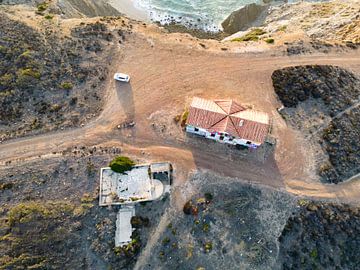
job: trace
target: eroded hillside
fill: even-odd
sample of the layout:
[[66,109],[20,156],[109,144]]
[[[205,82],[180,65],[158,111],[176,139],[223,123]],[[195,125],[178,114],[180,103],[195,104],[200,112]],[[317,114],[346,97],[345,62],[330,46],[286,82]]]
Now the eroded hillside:
[[344,181],[356,175],[360,172],[360,146],[358,138],[360,137],[360,116],[359,112],[360,98],[360,80],[356,75],[348,71],[338,67],[328,66],[298,66],[277,70],[273,73],[272,78],[275,91],[285,107],[281,112],[282,116],[293,126],[301,130],[306,137],[308,141],[309,152],[314,150],[316,156],[316,160],[318,172],[324,181],[334,183]]
[[103,104],[104,96],[104,82],[109,72],[108,66],[111,58],[116,53],[120,54],[117,47],[119,36],[111,32],[105,23],[98,20],[67,25],[58,24],[55,18],[51,19],[41,18],[38,24],[30,26],[2,13],[0,20],[0,116],[0,131],[2,140],[9,138],[69,127],[78,127],[88,119],[92,118],[100,112]]

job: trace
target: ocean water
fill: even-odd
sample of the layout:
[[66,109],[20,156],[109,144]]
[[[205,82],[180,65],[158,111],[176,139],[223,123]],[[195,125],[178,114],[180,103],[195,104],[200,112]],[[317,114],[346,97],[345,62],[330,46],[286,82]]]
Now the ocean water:
[[254,3],[261,3],[261,0],[135,0],[135,6],[148,12],[150,18],[154,21],[158,21],[162,24],[170,23],[174,21],[193,28],[198,28],[210,31],[217,31],[221,28],[220,23],[232,12],[247,4]]
[[[147,12],[151,20],[158,21],[162,24],[167,24],[173,22],[179,23],[191,28],[197,28],[214,32],[221,30],[221,22],[234,11],[247,4],[254,3],[263,3],[262,0],[133,0],[136,7]],[[285,1],[279,0],[275,3],[295,2],[300,0],[289,0]],[[306,0],[309,1],[327,1],[325,0]]]

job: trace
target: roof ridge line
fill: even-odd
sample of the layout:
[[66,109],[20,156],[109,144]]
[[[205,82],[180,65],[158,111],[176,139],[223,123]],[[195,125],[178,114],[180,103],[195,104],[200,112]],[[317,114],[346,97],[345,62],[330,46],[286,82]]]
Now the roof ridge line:
[[231,122],[235,129],[238,136],[240,137],[240,134],[237,128],[237,127],[233,121],[231,117],[231,114],[229,117]]
[[224,110],[218,103],[217,105],[217,102],[222,101],[231,101],[232,103],[232,100],[214,100],[213,102],[227,115],[225,116],[229,116],[229,113]]
[[225,115],[225,116],[215,123],[208,128],[211,128],[223,120],[227,117],[229,117],[229,115]]
[[232,101],[231,106],[232,106],[234,102],[240,109],[230,114],[230,115],[235,114],[239,112],[247,110],[242,104],[240,104],[237,102],[233,100],[230,101]]

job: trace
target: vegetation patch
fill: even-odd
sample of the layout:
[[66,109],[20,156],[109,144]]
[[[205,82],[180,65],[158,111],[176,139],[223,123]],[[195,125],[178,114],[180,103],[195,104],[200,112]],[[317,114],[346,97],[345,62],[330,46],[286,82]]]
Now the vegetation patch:
[[49,6],[48,3],[44,2],[37,5],[37,11],[40,12],[44,12],[48,7]]
[[135,164],[136,163],[129,158],[124,156],[118,156],[110,162],[109,167],[115,172],[119,173],[123,173],[132,169]]
[[73,88],[73,84],[70,82],[64,82],[61,84],[61,88],[68,90],[72,89]]
[[[94,114],[100,110],[101,105],[100,85],[105,79],[107,75],[107,67],[101,60],[110,52],[109,41],[112,36],[105,24],[99,23],[78,26],[72,29],[70,35],[66,39],[62,38],[62,30],[52,24],[47,26],[44,30],[32,28],[25,24],[11,19],[4,14],[0,18],[0,136],[0,140],[38,133],[71,126],[77,126],[90,114]],[[51,110],[52,104],[58,104],[64,110]],[[98,52],[96,56],[89,56],[89,50]],[[43,10],[47,4],[42,4],[38,7]],[[46,18],[50,19],[52,15],[48,14]],[[55,91],[60,88],[67,91]]]
[[360,172],[360,154],[360,142],[358,139],[360,136],[360,109],[358,105],[360,93],[360,79],[354,74],[339,67],[333,66],[307,65],[309,66],[302,66],[290,67],[275,71],[272,75],[273,83],[275,91],[285,107],[280,113],[293,125],[305,131],[304,133],[312,143],[319,143],[327,156],[318,159],[318,172],[323,181],[327,182],[336,183],[347,180]]
[[227,178],[228,182],[223,181],[223,178],[215,177],[211,174],[201,174],[201,176],[196,176],[188,183],[202,183],[191,188],[200,191],[186,202],[181,213],[177,211],[169,212],[170,222],[163,231],[158,242],[152,249],[153,253],[158,255],[149,259],[148,263],[159,268],[168,269],[196,269],[196,265],[208,269],[220,269],[225,268],[234,269],[234,264],[236,269],[271,269],[276,268],[278,237],[284,226],[279,224],[284,223],[296,207],[296,201],[290,202],[288,195],[278,193],[265,195],[267,191],[248,186]]
[[54,15],[50,14],[46,14],[44,17],[45,19],[50,20],[54,18]]
[[333,119],[330,123],[324,130],[322,136],[324,147],[329,156],[329,162],[323,163],[320,167],[319,172],[321,176],[331,182],[337,183],[337,182],[348,178],[359,173],[360,173],[360,144],[359,140],[360,136],[360,106],[354,108],[340,117]]
[[137,238],[132,239],[130,243],[124,246],[120,247],[116,247],[115,246],[114,251],[117,256],[123,256],[129,258],[131,258],[138,254],[140,250],[141,244],[139,237],[135,237]]
[[5,190],[12,189],[14,186],[14,184],[10,182],[6,183],[0,183],[0,190]]
[[186,126],[187,118],[188,120],[189,111],[190,110],[186,109],[181,116],[181,120],[180,123],[181,127],[185,127]]
[[253,29],[249,32],[243,36],[241,37],[232,39],[231,41],[236,42],[254,41],[258,41],[260,36],[266,33],[267,32],[260,28],[257,28]]
[[278,32],[285,32],[287,30],[287,26],[285,25],[282,26],[277,29]]
[[307,205],[301,206],[299,210],[290,217],[279,239],[280,243],[280,254],[279,256],[282,269],[328,269],[332,268],[345,269],[356,269],[360,263],[360,259],[357,253],[358,248],[360,245],[360,209],[347,205],[339,205],[317,202],[312,202]]
[[307,65],[305,66],[300,66],[290,67],[274,71],[272,75],[273,85],[276,93],[286,108],[287,107],[296,107],[299,103],[308,100],[309,98],[322,99],[328,108],[331,116],[335,115],[348,107],[352,104],[354,100],[357,100],[360,94],[360,80],[352,73],[339,67],[322,65]]
[[0,269],[49,269],[49,266],[54,267],[60,267],[65,262],[59,258],[59,245],[54,245],[55,243],[68,241],[70,247],[77,239],[71,233],[75,224],[72,220],[74,207],[72,204],[65,202],[42,201],[42,202],[29,201],[15,205],[7,211],[5,221],[1,226],[0,231]]

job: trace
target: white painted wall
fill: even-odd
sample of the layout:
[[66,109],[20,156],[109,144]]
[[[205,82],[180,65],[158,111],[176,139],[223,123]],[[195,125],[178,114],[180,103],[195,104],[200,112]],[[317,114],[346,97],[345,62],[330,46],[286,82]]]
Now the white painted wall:
[[186,126],[186,131],[190,133],[202,136],[209,139],[217,141],[223,143],[227,143],[232,145],[236,145],[238,144],[250,147],[251,146],[256,147],[261,145],[253,142],[251,142],[251,145],[247,144],[248,140],[243,139],[239,138],[234,138],[230,136],[226,136],[224,135],[222,141],[221,138],[220,140],[221,136],[219,133],[215,133],[215,135],[211,136],[212,134],[205,129],[199,128],[189,125]]

